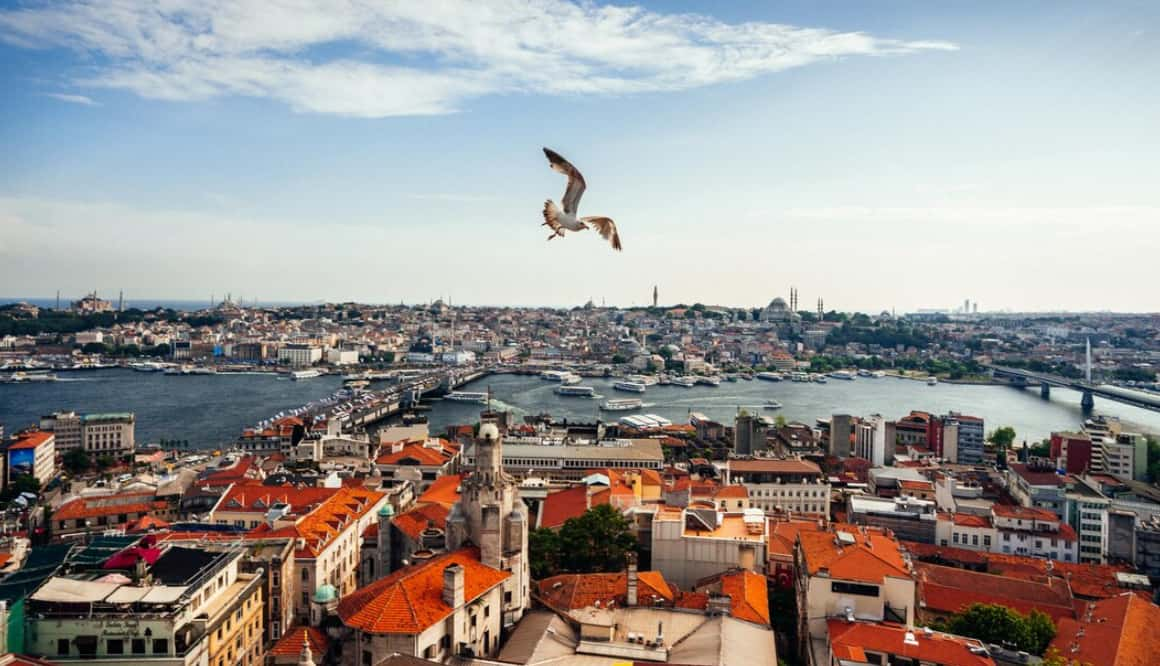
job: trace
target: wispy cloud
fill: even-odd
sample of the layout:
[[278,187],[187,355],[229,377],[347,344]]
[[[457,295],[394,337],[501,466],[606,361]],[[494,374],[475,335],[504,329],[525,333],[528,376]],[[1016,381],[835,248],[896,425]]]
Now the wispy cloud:
[[572,94],[620,94],[679,90],[737,80],[847,56],[881,56],[956,49],[956,45],[941,41],[905,41],[849,32],[758,22],[732,24],[694,14],[662,14],[631,6],[604,6],[560,0],[478,2],[474,1],[366,3],[355,0],[253,0],[171,0],[160,5],[132,0],[79,0],[0,11],[0,39],[22,48],[66,47],[96,57],[96,73],[76,77],[79,84],[130,90],[146,98],[193,100],[232,95],[272,98],[300,111],[366,117],[449,113],[480,96],[505,93]]
[[75,94],[57,93],[45,93],[45,96],[50,97],[65,102],[76,104],[92,106],[98,106],[101,105],[91,98],[87,96]]

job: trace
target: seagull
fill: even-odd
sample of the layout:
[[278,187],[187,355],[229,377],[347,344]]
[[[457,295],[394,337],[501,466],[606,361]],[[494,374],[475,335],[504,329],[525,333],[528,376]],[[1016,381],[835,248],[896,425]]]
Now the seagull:
[[556,237],[564,237],[564,229],[575,232],[594,227],[602,237],[610,242],[613,249],[619,252],[622,248],[616,225],[611,218],[599,216],[577,217],[578,203],[586,188],[586,184],[581,172],[559,154],[545,147],[543,151],[550,163],[552,169],[567,176],[567,186],[562,199],[563,211],[550,199],[545,202],[543,210],[544,226],[548,226],[554,232],[547,238],[548,242]]

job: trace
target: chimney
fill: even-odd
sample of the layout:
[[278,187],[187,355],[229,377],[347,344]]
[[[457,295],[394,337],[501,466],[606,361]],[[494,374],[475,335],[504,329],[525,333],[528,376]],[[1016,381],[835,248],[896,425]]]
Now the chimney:
[[464,605],[465,601],[465,570],[460,564],[451,564],[444,569],[443,574],[443,585],[442,600],[449,606],[454,609],[458,608]]
[[631,552],[627,554],[627,593],[626,604],[631,607],[638,605],[638,581],[637,560],[636,553]]

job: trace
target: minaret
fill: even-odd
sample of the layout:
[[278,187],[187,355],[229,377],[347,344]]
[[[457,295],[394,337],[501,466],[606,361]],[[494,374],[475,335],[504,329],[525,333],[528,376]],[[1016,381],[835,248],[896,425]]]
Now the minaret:
[[654,308],[658,307],[658,289],[657,285],[654,285],[653,295],[652,302]]
[[818,310],[818,317],[819,321],[824,320],[824,308],[823,299],[819,297],[817,306]]
[[118,308],[119,313],[124,311],[123,305],[124,303],[123,294],[123,290],[119,291]]

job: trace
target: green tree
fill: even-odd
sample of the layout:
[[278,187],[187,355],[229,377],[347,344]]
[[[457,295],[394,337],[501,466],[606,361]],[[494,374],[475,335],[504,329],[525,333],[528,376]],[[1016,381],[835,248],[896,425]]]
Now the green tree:
[[532,578],[539,580],[556,574],[559,570],[560,548],[559,538],[555,531],[547,528],[539,528],[532,531],[529,535],[530,567]]
[[1148,480],[1153,483],[1160,482],[1160,439],[1148,435],[1147,440],[1147,468]]
[[783,428],[787,426],[787,421],[784,415],[777,415],[775,419],[775,424],[778,429]]
[[106,455],[100,455],[96,460],[96,464],[99,470],[103,471],[114,465],[116,461],[112,456]]
[[1014,441],[1016,434],[1014,429],[1009,426],[1003,426],[991,432],[988,436],[987,441],[1002,449],[1008,449]]
[[568,519],[560,529],[559,538],[561,565],[568,570],[578,572],[614,572],[624,569],[626,553],[636,550],[637,543],[628,521],[621,513],[609,505],[599,505],[587,511],[579,517]]
[[65,469],[74,475],[87,471],[91,465],[91,461],[87,452],[80,448],[74,448],[67,451],[62,457],[62,463]]
[[41,484],[35,477],[30,474],[21,474],[14,477],[5,489],[2,496],[3,501],[8,501],[22,493],[27,492],[39,495],[41,488]]
[[622,364],[626,363],[628,359],[622,354],[618,353],[612,356],[611,361],[614,364]]
[[978,639],[986,643],[994,643],[1011,647],[1038,655],[1042,654],[1056,633],[1056,629],[1050,618],[1044,614],[1034,610],[1027,617],[1003,605],[975,603],[950,618],[944,625],[948,632]]

